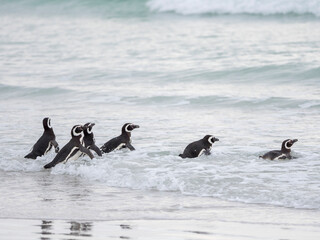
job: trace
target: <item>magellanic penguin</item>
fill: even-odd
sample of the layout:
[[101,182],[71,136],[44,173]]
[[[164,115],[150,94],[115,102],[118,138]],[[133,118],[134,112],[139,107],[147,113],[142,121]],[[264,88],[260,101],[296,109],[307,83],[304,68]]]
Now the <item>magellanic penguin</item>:
[[69,160],[74,160],[78,159],[82,152],[88,155],[91,159],[95,157],[93,155],[90,151],[90,150],[84,147],[83,139],[84,137],[83,127],[80,125],[76,125],[72,128],[71,133],[72,139],[63,147],[52,161],[44,166],[44,168],[51,168],[61,162],[66,162]]
[[290,153],[291,152],[291,148],[294,143],[298,141],[298,139],[287,139],[283,141],[282,144],[281,150],[276,150],[270,151],[264,154],[263,156],[259,156],[260,158],[272,160],[285,159],[291,159],[292,157]]
[[131,123],[127,123],[123,125],[122,129],[122,133],[121,135],[110,140],[104,144],[101,148],[102,152],[107,153],[108,153],[114,150],[118,150],[126,147],[130,149],[132,151],[136,149],[131,145],[131,133],[135,128],[139,128],[139,125],[135,125]]
[[59,146],[55,139],[56,139],[53,129],[51,125],[51,119],[49,118],[44,118],[43,121],[43,125],[44,131],[42,135],[32,148],[31,152],[24,157],[27,158],[35,159],[39,156],[42,156],[46,154],[51,150],[52,146],[54,146],[56,154],[57,153],[59,152]]
[[[92,129],[95,124],[96,123],[89,123],[91,122],[87,123],[83,126],[84,134],[84,139],[83,137],[84,142],[84,146],[89,149],[91,149],[96,152],[99,156],[102,156],[102,154],[100,150],[95,144],[95,140],[94,135],[92,131]],[[82,153],[81,156],[83,156],[86,154]]]
[[193,142],[188,145],[187,146],[182,154],[178,155],[182,158],[195,158],[201,156],[204,152],[206,156],[211,154],[210,151],[214,142],[219,141],[219,139],[211,135],[206,135],[204,138],[197,141]]

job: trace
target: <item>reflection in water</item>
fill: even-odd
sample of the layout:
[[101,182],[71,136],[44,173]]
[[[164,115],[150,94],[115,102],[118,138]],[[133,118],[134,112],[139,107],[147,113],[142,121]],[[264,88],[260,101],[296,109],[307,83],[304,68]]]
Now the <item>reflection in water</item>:
[[43,235],[39,238],[42,240],[50,240],[49,236],[46,235],[50,235],[54,234],[50,231],[52,231],[52,223],[54,222],[50,221],[42,220],[41,224],[40,225],[41,229],[41,233],[39,234]]
[[188,232],[198,234],[210,235],[210,233],[209,232],[199,231],[185,231]]
[[[123,229],[127,230],[131,230],[132,229],[130,225],[126,224],[120,224],[120,227]],[[120,236],[120,239],[131,239],[129,237],[125,236]]]
[[89,222],[80,223],[78,222],[73,221],[69,223],[71,224],[70,230],[70,234],[66,234],[68,235],[77,236],[91,237],[92,235],[88,233],[92,231],[92,224],[93,223]]
[[[51,221],[42,220],[40,226],[41,230],[40,235],[40,239],[43,240],[51,240],[50,234],[51,235],[55,235],[55,237],[59,236],[60,235],[69,236],[73,236],[84,237],[84,238],[88,237],[92,237],[92,223],[90,222],[86,222],[80,223],[75,221],[69,222],[65,222],[65,224],[70,224],[70,227],[63,229],[68,229],[67,232],[64,232],[66,230],[62,230],[63,232],[55,232],[54,234],[53,229],[54,223],[55,222]],[[71,239],[67,239],[65,240],[70,240],[74,238],[69,238]]]
[[131,226],[126,224],[122,224],[119,226],[123,229],[131,229]]

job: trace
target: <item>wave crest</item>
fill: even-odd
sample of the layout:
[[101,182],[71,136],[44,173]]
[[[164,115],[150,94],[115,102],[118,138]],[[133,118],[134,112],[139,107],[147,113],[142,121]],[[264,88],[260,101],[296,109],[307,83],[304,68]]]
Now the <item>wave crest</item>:
[[184,15],[197,14],[259,14],[263,15],[286,14],[312,14],[318,17],[320,16],[320,2],[312,0],[307,1],[303,0],[293,0],[295,1],[287,0],[233,0],[217,1],[207,0],[150,0],[147,4],[151,10],[161,12],[173,12]]

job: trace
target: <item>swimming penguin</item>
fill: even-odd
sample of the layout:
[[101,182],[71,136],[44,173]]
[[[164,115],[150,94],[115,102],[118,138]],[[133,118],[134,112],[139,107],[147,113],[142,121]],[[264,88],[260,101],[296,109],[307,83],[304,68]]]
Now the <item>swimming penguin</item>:
[[44,168],[50,168],[61,162],[66,162],[69,160],[74,160],[78,159],[82,152],[88,155],[91,159],[95,157],[93,155],[90,151],[90,150],[84,147],[83,139],[84,137],[83,127],[80,125],[76,125],[72,128],[71,133],[72,139],[61,149],[53,160],[49,163],[44,166]]
[[121,135],[110,140],[104,144],[101,148],[101,149],[104,153],[108,153],[114,150],[118,150],[126,147],[130,149],[132,151],[136,149],[131,145],[131,141],[130,136],[131,138],[131,133],[135,128],[139,128],[139,126],[131,123],[127,123],[123,125],[122,129],[122,133]]
[[219,141],[219,139],[211,135],[206,135],[204,138],[197,141],[193,142],[188,145],[187,146],[182,154],[178,155],[182,158],[195,158],[201,156],[204,152],[206,156],[211,154],[210,151],[212,147],[212,145],[215,141]]
[[57,153],[59,152],[59,148],[58,144],[55,139],[57,139],[56,138],[51,125],[51,119],[49,118],[44,118],[43,121],[43,125],[44,131],[42,135],[32,148],[31,152],[24,157],[27,158],[36,159],[38,156],[42,156],[46,154],[51,150],[52,146],[54,146],[56,154]]
[[282,145],[281,150],[276,150],[270,151],[266,153],[262,156],[259,156],[260,158],[273,160],[284,159],[291,159],[292,157],[290,154],[292,145],[299,140],[297,139],[287,139],[283,141]]
[[[86,148],[91,149],[96,152],[99,156],[102,156],[102,154],[100,150],[95,144],[95,140],[94,135],[92,131],[92,129],[95,124],[96,123],[89,123],[91,122],[87,123],[83,126],[84,132],[84,136],[83,141],[84,139],[84,145]],[[83,156],[86,154],[82,153],[81,156]]]

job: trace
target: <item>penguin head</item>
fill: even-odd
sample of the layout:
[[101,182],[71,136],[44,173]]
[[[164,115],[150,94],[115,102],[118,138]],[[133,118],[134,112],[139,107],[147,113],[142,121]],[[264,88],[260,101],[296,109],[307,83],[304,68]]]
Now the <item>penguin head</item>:
[[293,144],[299,140],[297,139],[287,139],[285,140],[284,140],[282,144],[282,148],[280,148],[284,151],[286,151],[290,150]]
[[123,125],[122,129],[122,133],[129,133],[135,129],[135,128],[139,128],[139,125],[136,125],[131,123],[127,123]]
[[219,141],[219,139],[214,137],[213,135],[206,135],[203,139],[204,141],[209,142],[210,146],[211,145],[216,141]]
[[71,136],[74,137],[83,137],[84,133],[83,132],[83,126],[79,125],[75,125],[72,129],[71,132]]
[[52,129],[51,123],[51,119],[48,117],[46,118],[44,118],[43,121],[43,126],[45,130],[49,130]]
[[87,122],[84,126],[83,124],[83,129],[86,135],[87,134],[89,135],[92,134],[92,129],[95,124],[95,123],[88,122],[88,124]]

